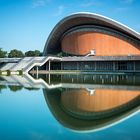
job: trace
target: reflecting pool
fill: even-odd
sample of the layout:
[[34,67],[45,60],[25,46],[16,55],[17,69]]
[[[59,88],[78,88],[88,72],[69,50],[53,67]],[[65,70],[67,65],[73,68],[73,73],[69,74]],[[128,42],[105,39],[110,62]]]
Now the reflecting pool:
[[51,139],[55,140],[62,139],[70,139],[75,140],[79,139],[83,140],[87,139],[89,140],[98,139],[102,140],[106,139],[123,140],[140,140],[140,135],[139,131],[140,127],[140,75],[112,75],[108,74],[100,75],[67,75],[55,75],[42,75],[4,76],[0,77],[0,111],[1,109],[0,118],[0,140],[23,139],[24,140],[45,140]]

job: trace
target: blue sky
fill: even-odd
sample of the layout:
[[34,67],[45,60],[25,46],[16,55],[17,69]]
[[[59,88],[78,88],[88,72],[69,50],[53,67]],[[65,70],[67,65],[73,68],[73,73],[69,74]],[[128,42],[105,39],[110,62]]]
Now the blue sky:
[[0,47],[9,52],[12,49],[19,49],[25,52],[25,51],[38,49],[42,52],[48,36],[51,31],[56,24],[60,20],[64,17],[70,14],[77,12],[91,12],[103,15],[109,17],[122,23],[139,32],[140,32],[140,0],[0,0]]

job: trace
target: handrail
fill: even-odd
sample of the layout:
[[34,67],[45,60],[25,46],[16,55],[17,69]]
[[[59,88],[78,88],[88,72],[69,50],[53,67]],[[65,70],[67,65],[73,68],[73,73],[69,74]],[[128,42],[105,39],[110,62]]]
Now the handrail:
[[[15,66],[17,66],[21,63],[19,62],[25,61],[23,60],[27,57],[25,57],[22,59],[16,64],[12,67],[10,68],[13,69],[17,67]],[[30,61],[35,58],[33,56],[32,58],[27,61],[31,60]]]
[[42,87],[49,89],[59,88],[63,86],[62,85],[61,83],[57,84],[51,84],[51,85],[46,82],[41,78],[37,79],[35,79],[30,75],[27,73],[23,76],[34,84],[38,84],[45,85]]
[[35,59],[24,68],[23,67],[23,72],[29,73],[28,72],[29,70],[35,66],[41,66],[50,59],[54,60],[53,59],[61,60],[61,58],[56,57],[52,57],[48,56],[50,57],[45,57],[44,59],[40,60],[35,60]]

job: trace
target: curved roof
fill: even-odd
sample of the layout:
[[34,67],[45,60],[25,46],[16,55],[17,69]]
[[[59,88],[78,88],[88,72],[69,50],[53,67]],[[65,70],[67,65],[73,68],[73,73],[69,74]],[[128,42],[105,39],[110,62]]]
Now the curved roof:
[[51,54],[55,54],[61,51],[60,42],[61,44],[61,38],[65,32],[66,32],[74,27],[82,25],[95,25],[107,27],[118,31],[127,35],[140,42],[140,34],[137,32],[122,24],[116,21],[106,17],[96,14],[86,12],[82,12],[80,13],[76,13],[68,16],[63,19],[57,24],[56,25],[50,34],[46,42],[43,53],[44,55]]

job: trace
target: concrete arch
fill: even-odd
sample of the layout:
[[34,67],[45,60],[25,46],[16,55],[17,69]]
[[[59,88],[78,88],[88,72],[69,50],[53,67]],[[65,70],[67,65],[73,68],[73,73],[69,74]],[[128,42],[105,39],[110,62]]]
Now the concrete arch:
[[56,54],[60,52],[61,50],[61,39],[64,34],[69,30],[75,27],[83,25],[94,25],[103,26],[112,29],[130,37],[134,39],[134,41],[138,43],[139,45],[137,46],[140,46],[140,35],[139,33],[124,25],[116,21],[106,17],[96,14],[86,12],[82,12],[80,13],[76,13],[68,16],[61,20],[54,28],[50,34],[46,42],[43,53],[45,55],[52,54]]

